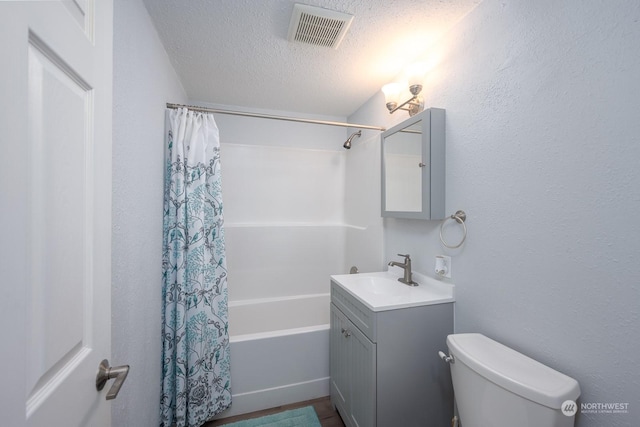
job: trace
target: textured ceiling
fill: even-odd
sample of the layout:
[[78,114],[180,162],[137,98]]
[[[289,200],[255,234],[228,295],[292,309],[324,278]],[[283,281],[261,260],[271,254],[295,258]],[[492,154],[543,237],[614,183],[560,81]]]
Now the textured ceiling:
[[378,91],[382,85],[391,81],[414,59],[425,53],[428,47],[482,0],[306,0],[298,2],[354,15],[354,21],[338,49],[288,42],[287,37],[289,23],[295,1],[289,0],[143,0],[189,98],[196,101],[253,108],[345,117],[352,113]]

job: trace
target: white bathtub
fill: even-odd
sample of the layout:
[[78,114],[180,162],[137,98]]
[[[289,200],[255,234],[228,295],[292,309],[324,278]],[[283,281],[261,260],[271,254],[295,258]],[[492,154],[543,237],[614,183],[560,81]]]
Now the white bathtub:
[[229,302],[229,328],[231,348],[231,375],[232,405],[230,409],[220,414],[215,418],[222,418],[329,395],[329,322],[330,300],[329,293],[298,296]]

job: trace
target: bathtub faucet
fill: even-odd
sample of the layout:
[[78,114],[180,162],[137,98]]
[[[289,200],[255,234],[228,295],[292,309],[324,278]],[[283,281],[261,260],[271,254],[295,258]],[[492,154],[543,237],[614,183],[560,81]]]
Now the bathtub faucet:
[[392,261],[387,264],[390,266],[396,266],[400,267],[404,269],[404,276],[401,278],[397,278],[400,282],[410,286],[416,286],[419,284],[412,280],[411,259],[409,254],[406,255],[400,254],[397,255],[405,258],[404,263],[401,263],[396,261]]

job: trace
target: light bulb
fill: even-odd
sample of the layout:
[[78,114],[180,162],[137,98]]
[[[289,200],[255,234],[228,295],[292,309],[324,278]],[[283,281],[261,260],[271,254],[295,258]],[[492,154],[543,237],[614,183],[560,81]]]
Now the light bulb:
[[409,88],[410,92],[414,95],[418,95],[421,91],[426,72],[426,63],[416,63],[411,65],[407,69],[407,76]]
[[402,88],[401,84],[397,83],[390,83],[382,86],[382,91],[385,96],[386,107],[390,110],[394,109],[397,105],[400,95]]

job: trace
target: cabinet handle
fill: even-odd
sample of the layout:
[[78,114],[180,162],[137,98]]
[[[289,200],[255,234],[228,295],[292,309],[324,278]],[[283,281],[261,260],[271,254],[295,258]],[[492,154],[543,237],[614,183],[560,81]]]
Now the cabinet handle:
[[347,330],[349,329],[341,328],[341,331],[343,335],[347,338],[350,336],[351,336],[351,331]]

